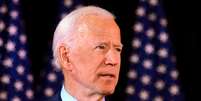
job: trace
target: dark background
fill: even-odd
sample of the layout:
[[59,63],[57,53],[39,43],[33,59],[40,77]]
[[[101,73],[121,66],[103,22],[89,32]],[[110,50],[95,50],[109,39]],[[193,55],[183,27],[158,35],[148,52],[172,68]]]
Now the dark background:
[[[199,35],[200,31],[199,15],[200,11],[199,12],[200,6],[198,1],[188,0],[161,0],[165,11],[168,22],[168,28],[175,53],[177,57],[177,69],[179,70],[182,90],[184,93],[186,101],[199,101],[198,97],[195,93],[198,88],[198,81],[200,81],[199,68],[201,67],[200,54],[200,48],[199,43],[201,39]],[[28,35],[28,42],[29,48],[30,58],[35,79],[35,82],[39,82],[39,73],[46,65],[44,62],[45,56],[48,50],[48,43],[51,42],[52,38],[57,22],[57,17],[59,9],[58,4],[58,0],[22,0],[22,8],[26,31]],[[88,5],[93,4],[104,8],[115,14],[117,18],[117,21],[121,29],[122,33],[122,39],[124,46],[123,54],[122,59],[122,66],[120,74],[120,78],[115,94],[110,97],[114,98],[119,98],[115,100],[122,101],[126,97],[125,90],[127,78],[126,74],[128,70],[128,60],[130,49],[130,44],[132,36],[132,31],[131,27],[135,20],[135,11],[137,6],[138,0],[88,0],[84,0],[84,5]]]

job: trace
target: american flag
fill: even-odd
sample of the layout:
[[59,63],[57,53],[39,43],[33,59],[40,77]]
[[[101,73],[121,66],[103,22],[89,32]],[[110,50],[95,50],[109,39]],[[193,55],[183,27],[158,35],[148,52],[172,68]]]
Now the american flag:
[[[43,78],[42,83],[39,88],[38,92],[37,97],[41,99],[47,99],[59,92],[63,84],[63,75],[60,69],[60,67],[56,67],[55,64],[55,62],[53,60],[53,54],[51,50],[52,50],[52,40],[51,40],[49,45],[49,49],[46,58],[45,63],[46,61],[47,66],[43,71],[41,77]],[[60,7],[59,14],[58,21],[60,20],[67,14],[71,11],[77,8],[82,6],[82,4],[81,0],[60,0],[59,3],[58,7]]]
[[23,29],[20,8],[20,0],[0,0],[0,101],[32,101],[33,99],[33,92],[31,86],[33,79],[32,75],[30,73],[30,67],[28,55],[27,50],[27,39]]
[[173,51],[167,29],[167,21],[163,10],[160,4],[159,0],[140,0],[136,12],[136,21],[133,27],[133,33],[132,48],[132,52],[129,61],[130,61],[130,65],[129,69],[128,74],[129,81],[126,89],[126,93],[128,94],[126,101],[182,101],[183,99],[181,92],[181,88],[179,87],[179,83],[178,76],[179,74],[176,68],[176,58]]

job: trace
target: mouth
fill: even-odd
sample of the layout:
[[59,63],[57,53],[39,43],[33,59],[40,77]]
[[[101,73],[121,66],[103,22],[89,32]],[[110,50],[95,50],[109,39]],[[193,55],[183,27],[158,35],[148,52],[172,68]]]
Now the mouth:
[[98,74],[99,77],[111,78],[115,78],[116,76],[114,74],[106,73],[101,73],[103,74]]

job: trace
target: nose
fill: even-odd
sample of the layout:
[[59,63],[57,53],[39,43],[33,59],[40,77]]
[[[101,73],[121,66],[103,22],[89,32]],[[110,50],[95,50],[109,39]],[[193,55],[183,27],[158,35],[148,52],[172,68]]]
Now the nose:
[[109,50],[107,53],[105,59],[106,57],[105,64],[108,65],[114,66],[120,63],[120,53],[119,53],[114,50]]

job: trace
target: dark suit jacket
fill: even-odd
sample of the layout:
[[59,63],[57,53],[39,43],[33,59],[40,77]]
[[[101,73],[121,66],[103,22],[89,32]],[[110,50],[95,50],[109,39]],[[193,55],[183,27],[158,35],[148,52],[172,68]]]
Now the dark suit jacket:
[[[47,100],[44,101],[62,101],[61,98],[60,93],[57,93],[56,95]],[[105,101],[109,101],[108,98],[105,98]]]

